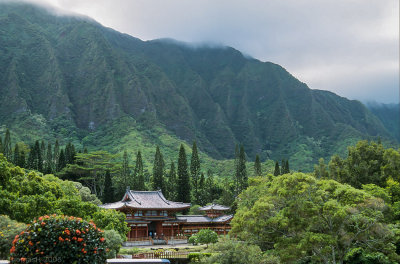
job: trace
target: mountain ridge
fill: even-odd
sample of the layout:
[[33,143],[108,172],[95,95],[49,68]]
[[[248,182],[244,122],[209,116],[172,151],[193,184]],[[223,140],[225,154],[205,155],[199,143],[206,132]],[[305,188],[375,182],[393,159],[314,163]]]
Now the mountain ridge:
[[370,139],[378,137],[393,141],[392,137],[377,117],[358,101],[351,101],[326,91],[312,90],[277,64],[246,57],[232,47],[221,48],[200,46],[195,48],[164,40],[144,41],[102,26],[97,22],[75,17],[56,17],[33,5],[22,4],[16,5],[0,3],[0,34],[4,37],[0,41],[0,65],[8,71],[0,74],[0,92],[5,96],[0,99],[0,123],[11,124],[18,115],[41,115],[56,134],[60,123],[76,134],[75,140],[80,140],[100,127],[125,116],[133,117],[137,122],[149,128],[162,126],[182,140],[188,142],[196,140],[200,149],[216,159],[233,158],[236,143],[243,144],[250,159],[259,153],[263,159],[279,159],[291,157],[296,165],[305,163],[308,168],[320,157],[328,157],[337,152],[342,153],[345,148],[344,144],[365,138]]

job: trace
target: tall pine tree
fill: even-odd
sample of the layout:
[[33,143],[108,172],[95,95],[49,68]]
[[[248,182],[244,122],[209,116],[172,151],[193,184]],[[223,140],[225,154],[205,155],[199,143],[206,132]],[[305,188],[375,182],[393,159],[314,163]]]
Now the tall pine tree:
[[24,151],[22,149],[21,153],[20,151],[19,160],[17,164],[16,165],[22,168],[25,168],[26,166],[26,156]]
[[194,203],[199,204],[199,189],[200,169],[200,163],[196,142],[193,142],[192,151],[191,161],[190,166],[190,170],[192,186],[193,195],[194,199]]
[[17,165],[18,167],[18,163],[20,159],[20,157],[19,144],[17,144],[19,143],[15,144],[13,155],[13,161],[14,165]]
[[145,183],[145,178],[143,169],[143,165],[142,156],[140,151],[138,151],[136,158],[136,163],[134,171],[133,187],[135,189],[133,190],[144,191],[146,190]]
[[279,163],[277,160],[275,163],[274,176],[276,176],[281,175],[280,166],[279,168]]
[[179,152],[178,163],[178,186],[177,190],[178,194],[177,200],[181,202],[190,203],[191,200],[190,195],[190,180],[188,170],[187,159],[185,151],[184,146],[181,144]]
[[206,186],[204,173],[202,172],[199,180],[198,189],[198,197],[197,204],[204,206],[206,204],[207,194]]
[[256,176],[260,176],[262,175],[261,164],[259,155],[257,154],[255,159],[254,168],[254,172]]
[[234,162],[235,172],[235,190],[237,196],[240,192],[239,193],[240,185],[240,178],[241,176],[239,172],[240,171],[239,166],[239,146],[237,143],[235,146],[235,158]]
[[4,153],[3,146],[3,141],[1,135],[0,137],[0,153]]
[[290,173],[289,162],[287,158],[285,165],[285,169],[286,169],[285,173]]
[[159,146],[157,146],[155,155],[153,167],[153,171],[152,186],[153,190],[157,190],[161,189],[163,193],[165,192],[164,179],[163,180],[164,172],[164,161],[162,155],[160,151]]
[[[129,160],[128,154],[126,150],[124,150],[123,158],[122,163],[122,178],[125,189],[128,185],[128,180],[130,177]],[[135,186],[131,185],[131,189],[132,188]]]
[[52,147],[50,143],[51,142],[48,142],[46,155],[45,164],[45,173],[50,174],[54,172],[54,168],[53,157]]
[[104,192],[103,199],[103,203],[110,203],[114,202],[114,191],[110,170],[107,170],[105,175],[104,184],[104,189],[103,194]]
[[169,174],[168,172],[167,191],[168,189],[167,194],[168,194],[167,199],[174,201],[177,199],[177,182],[176,173],[175,164],[172,160],[170,167]]
[[66,160],[65,156],[64,151],[65,150],[61,149],[58,160],[57,165],[57,171],[59,172],[64,168],[66,167]]
[[58,172],[60,171],[59,168],[60,167],[58,163],[59,162],[60,150],[58,138],[55,143],[53,157],[53,162],[55,171]]
[[244,190],[248,187],[248,179],[246,167],[246,158],[244,149],[243,145],[240,146],[239,157],[239,174],[240,176],[239,181],[240,185],[239,192],[238,194]]

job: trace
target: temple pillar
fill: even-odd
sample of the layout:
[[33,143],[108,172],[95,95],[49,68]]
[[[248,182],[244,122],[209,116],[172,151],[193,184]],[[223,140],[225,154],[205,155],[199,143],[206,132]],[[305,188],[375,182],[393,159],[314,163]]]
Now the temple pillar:
[[139,237],[138,236],[137,231],[138,233],[138,225],[135,225],[135,238]]

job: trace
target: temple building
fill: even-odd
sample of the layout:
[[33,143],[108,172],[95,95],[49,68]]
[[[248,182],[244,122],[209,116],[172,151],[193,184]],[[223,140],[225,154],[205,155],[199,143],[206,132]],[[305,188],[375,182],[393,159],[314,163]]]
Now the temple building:
[[228,206],[212,205],[199,208],[207,214],[205,215],[176,215],[183,211],[190,208],[191,204],[170,201],[165,198],[161,191],[133,191],[128,188],[121,201],[102,205],[101,208],[118,210],[126,214],[126,220],[131,229],[127,236],[128,241],[142,241],[156,239],[163,240],[167,243],[170,238],[177,238],[196,233],[201,229],[209,228],[215,231],[219,234],[226,234],[230,229],[230,221],[234,215],[224,215],[225,211],[229,210]]

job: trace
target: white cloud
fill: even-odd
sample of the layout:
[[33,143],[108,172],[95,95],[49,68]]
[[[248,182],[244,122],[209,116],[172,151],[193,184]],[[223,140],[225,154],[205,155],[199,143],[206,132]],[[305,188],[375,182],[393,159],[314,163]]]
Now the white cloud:
[[167,37],[189,42],[208,42],[228,45],[263,61],[270,61],[280,64],[313,89],[326,89],[347,97],[363,100],[375,100],[387,102],[398,102],[399,48],[399,0],[285,0],[152,0],[28,0],[52,5],[62,9],[90,16],[104,25],[145,40]]

